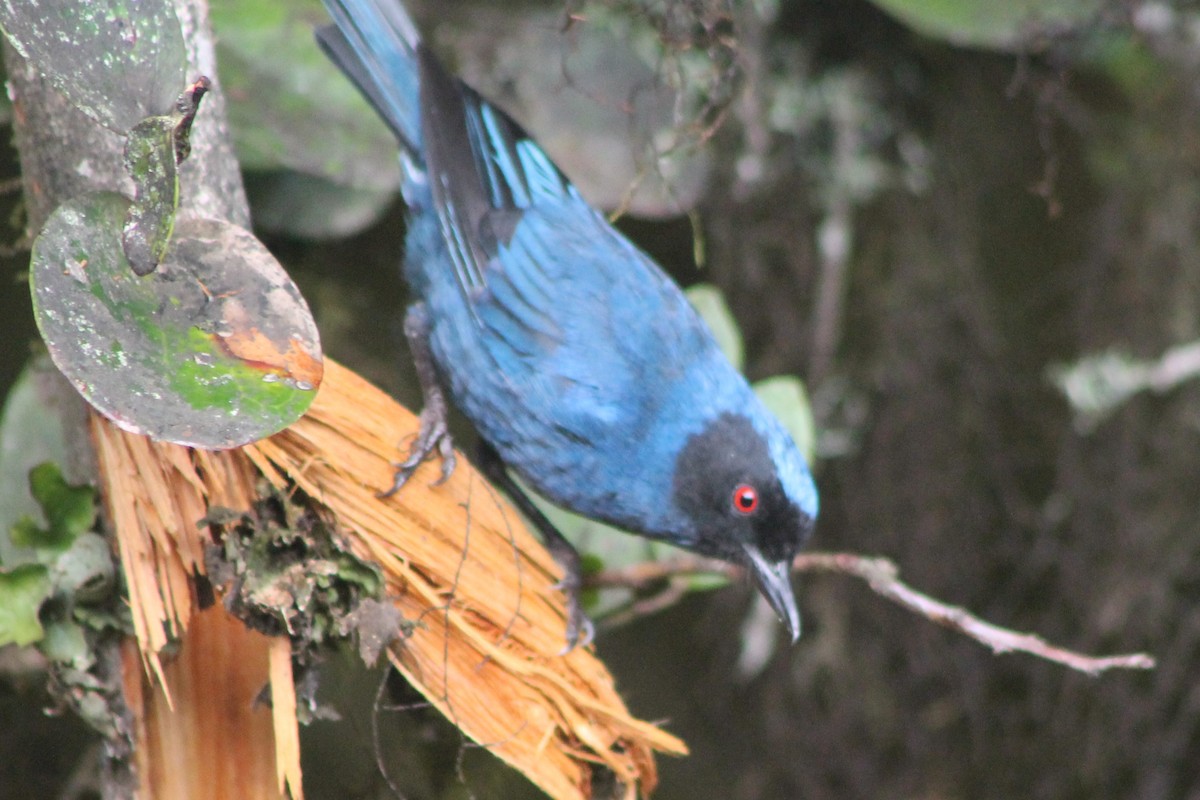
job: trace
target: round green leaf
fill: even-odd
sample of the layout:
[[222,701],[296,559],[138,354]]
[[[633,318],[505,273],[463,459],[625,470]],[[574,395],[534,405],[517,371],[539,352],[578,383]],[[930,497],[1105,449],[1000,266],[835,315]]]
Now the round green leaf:
[[239,446],[274,433],[295,421],[310,405],[323,372],[317,328],[299,291],[264,246],[248,232],[229,223],[202,219],[180,219],[167,258],[152,275],[136,277],[121,249],[121,232],[130,201],[119,195],[105,193],[77,199],[57,209],[34,244],[30,278],[37,322],[54,362],[90,403],[125,430],[180,444],[216,449]]
[[185,83],[186,54],[180,24],[169,0],[0,0],[0,24],[13,46],[58,88],[74,105],[106,127],[123,134],[144,117],[167,113]]

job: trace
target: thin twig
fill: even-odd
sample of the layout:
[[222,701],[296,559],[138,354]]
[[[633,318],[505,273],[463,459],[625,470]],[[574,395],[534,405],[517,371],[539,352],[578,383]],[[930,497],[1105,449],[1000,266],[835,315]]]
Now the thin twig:
[[[915,590],[900,580],[897,566],[890,559],[847,553],[806,553],[798,556],[793,563],[793,572],[832,572],[860,578],[876,593],[938,624],[966,635],[987,646],[995,653],[1024,652],[1093,676],[1111,669],[1153,669],[1157,663],[1151,655],[1140,653],[1101,657],[1088,656],[1050,644],[1038,636],[1014,631],[986,622],[963,608],[945,603]],[[659,582],[688,575],[715,574],[734,579],[741,576],[742,568],[720,561],[694,556],[682,556],[659,562],[641,563],[588,576],[587,587],[645,589]]]
[[604,629],[616,628],[633,620],[652,614],[670,607],[679,601],[687,594],[688,588],[687,582],[681,574],[671,579],[662,590],[648,597],[636,599],[627,606],[605,615],[602,624]]

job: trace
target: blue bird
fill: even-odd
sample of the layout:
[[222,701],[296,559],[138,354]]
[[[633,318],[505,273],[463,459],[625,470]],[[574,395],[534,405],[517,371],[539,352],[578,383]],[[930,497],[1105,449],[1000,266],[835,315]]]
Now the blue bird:
[[403,324],[423,390],[420,432],[389,493],[397,491],[424,459],[440,453],[443,479],[454,469],[444,388],[481,437],[481,467],[534,524],[566,574],[562,587],[568,596],[567,648],[590,641],[593,628],[581,609],[579,555],[512,480],[509,472],[559,506],[641,535],[744,566],[796,640],[801,626],[790,579],[790,564],[812,530],[819,504],[808,465],[789,436],[724,355],[677,285],[587,202],[529,135],[513,119],[447,72],[422,42],[414,24],[398,0],[323,0],[335,24],[317,31],[318,42],[390,126],[401,144],[402,194],[409,211],[404,276],[415,297]]

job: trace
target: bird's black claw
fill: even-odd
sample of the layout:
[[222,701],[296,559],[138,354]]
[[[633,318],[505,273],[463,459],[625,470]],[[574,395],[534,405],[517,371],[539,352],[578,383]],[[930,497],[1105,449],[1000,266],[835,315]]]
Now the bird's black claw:
[[564,647],[557,655],[564,656],[577,647],[585,648],[593,642],[595,634],[595,625],[583,610],[578,588],[571,590],[564,589],[567,594],[568,616],[566,630],[566,643]]
[[444,484],[452,475],[456,467],[456,457],[452,440],[449,434],[445,433],[440,439],[438,443],[438,449],[441,460],[441,476],[431,485],[436,486]]
[[457,465],[452,439],[447,426],[445,408],[435,404],[429,405],[421,411],[419,433],[405,460],[397,465],[392,486],[376,496],[382,499],[392,496],[404,486],[420,465],[436,451],[442,460],[441,475],[432,485],[437,486],[449,479]]
[[392,486],[376,496],[386,498],[398,492],[408,481],[420,465],[436,451],[442,458],[441,475],[432,485],[437,486],[448,480],[457,465],[448,425],[449,412],[445,396],[439,381],[429,342],[431,327],[429,312],[423,303],[416,303],[409,307],[404,322],[404,334],[409,344],[423,397],[423,407],[419,417],[419,431],[406,459],[397,465]]
[[566,572],[562,580],[553,585],[553,588],[563,591],[566,596],[567,606],[566,643],[558,655],[565,655],[577,647],[586,647],[593,642],[595,634],[595,626],[583,609],[582,596],[582,579],[577,566],[573,569],[568,565],[564,565]]

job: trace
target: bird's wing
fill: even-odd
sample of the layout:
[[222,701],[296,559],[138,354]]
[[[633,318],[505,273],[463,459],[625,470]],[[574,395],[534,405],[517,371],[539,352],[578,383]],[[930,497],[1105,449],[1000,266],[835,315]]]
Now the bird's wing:
[[545,153],[516,122],[445,71],[424,48],[419,54],[421,73],[421,112],[426,171],[443,238],[449,251],[457,283],[484,334],[478,338],[500,370],[514,374],[538,373],[541,380],[553,381],[554,415],[563,423],[577,407],[580,429],[607,416],[619,425],[621,417],[636,416],[639,397],[650,403],[660,391],[661,373],[695,357],[710,355],[711,341],[677,288],[651,261],[591,208]]
[[425,47],[419,49],[421,118],[426,171],[443,237],[450,252],[458,282],[470,299],[476,298],[487,282],[487,266],[510,241],[523,218],[535,205],[562,201],[573,188],[536,143],[506,114],[490,104],[469,87],[449,74]]

